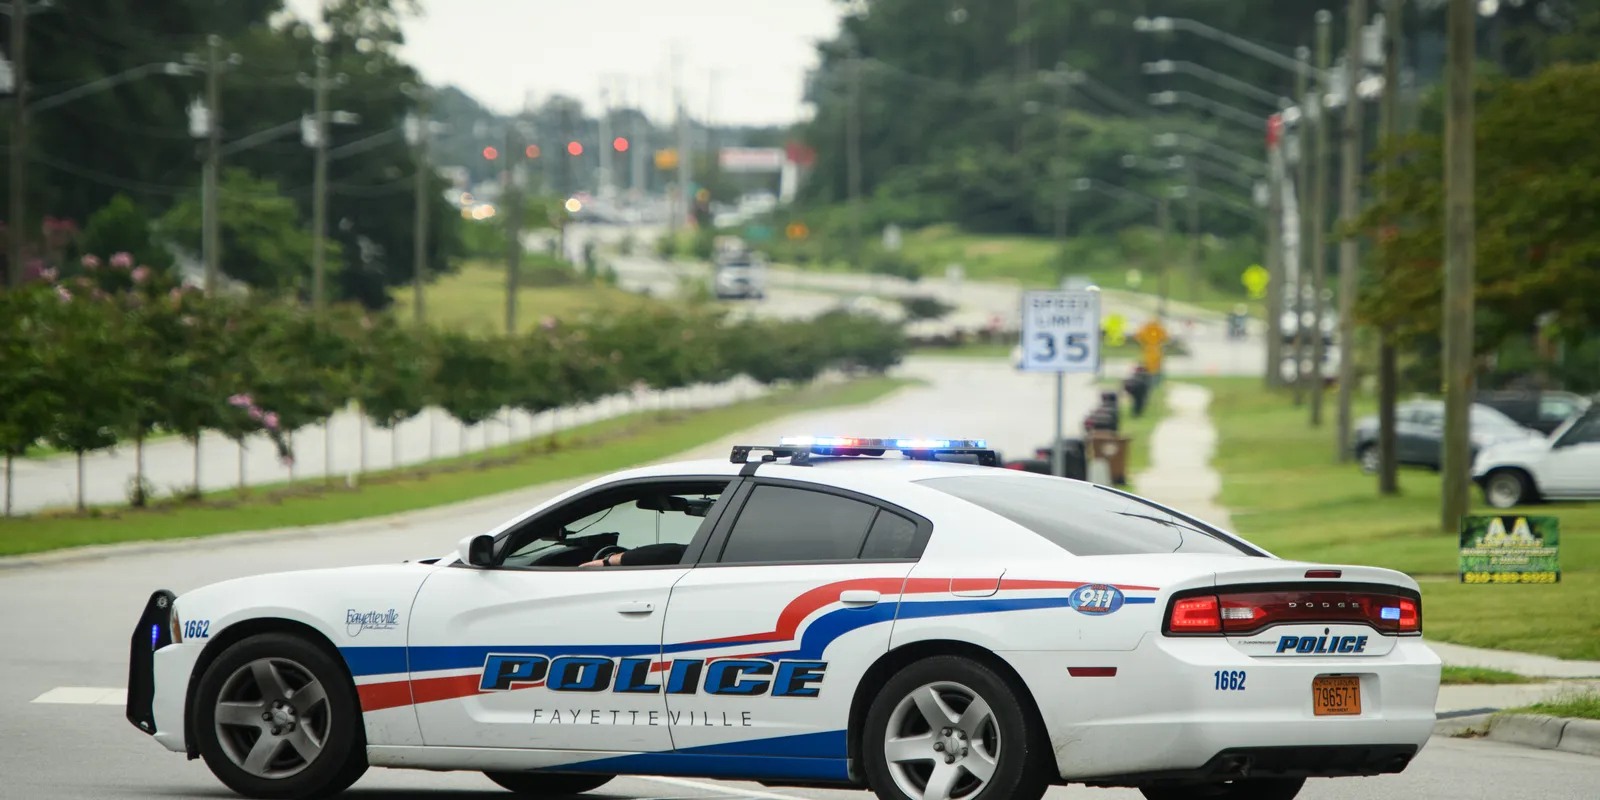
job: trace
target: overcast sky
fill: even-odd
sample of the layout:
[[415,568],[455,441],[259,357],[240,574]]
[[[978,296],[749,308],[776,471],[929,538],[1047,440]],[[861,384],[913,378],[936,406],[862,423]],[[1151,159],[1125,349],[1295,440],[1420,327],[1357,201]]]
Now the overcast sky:
[[[801,84],[805,71],[815,64],[814,43],[836,33],[839,18],[834,0],[421,0],[425,16],[406,22],[406,57],[430,83],[457,85],[491,108],[503,113],[519,109],[530,92],[536,103],[555,93],[579,97],[591,111],[598,108],[602,81],[631,98],[644,96],[644,109],[654,117],[663,118],[669,113],[673,46],[681,49],[685,98],[695,116],[704,117],[716,74],[714,118],[718,123],[779,124],[802,117]],[[314,17],[320,0],[287,0],[287,6],[303,16]]]

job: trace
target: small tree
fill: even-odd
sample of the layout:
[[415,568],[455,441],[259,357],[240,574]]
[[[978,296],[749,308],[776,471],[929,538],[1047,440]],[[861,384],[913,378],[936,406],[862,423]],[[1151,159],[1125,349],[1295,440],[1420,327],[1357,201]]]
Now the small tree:
[[5,461],[4,514],[9,516],[12,510],[14,461],[36,443],[47,436],[56,411],[64,402],[58,393],[62,385],[51,379],[46,358],[47,343],[59,326],[51,318],[60,314],[62,302],[51,286],[35,282],[0,293],[0,449]]
[[134,362],[128,342],[129,325],[109,296],[95,296],[90,281],[81,278],[55,288],[62,304],[59,316],[51,315],[57,324],[43,343],[43,367],[52,392],[61,400],[45,438],[57,449],[73,452],[77,458],[76,506],[81,512],[87,504],[84,495],[84,454],[116,445],[118,432],[130,429],[136,404],[132,393]]
[[[127,195],[118,194],[105,206],[89,217],[79,241],[81,252],[101,256],[116,253],[128,253],[136,264],[145,265],[158,272],[166,272],[171,269],[173,261],[171,254],[154,239],[150,220]],[[84,266],[97,262],[84,259]]]

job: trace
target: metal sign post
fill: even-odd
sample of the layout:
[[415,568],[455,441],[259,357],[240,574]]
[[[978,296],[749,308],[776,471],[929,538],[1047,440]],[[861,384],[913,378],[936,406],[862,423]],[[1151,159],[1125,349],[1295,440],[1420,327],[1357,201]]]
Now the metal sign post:
[[1052,448],[1052,475],[1065,475],[1063,440],[1064,434],[1065,373],[1098,373],[1100,358],[1100,291],[1091,285],[1087,289],[1068,291],[1026,291],[1023,301],[1021,333],[1022,360],[1019,368],[1026,372],[1052,372],[1056,373],[1054,426],[1055,436]]

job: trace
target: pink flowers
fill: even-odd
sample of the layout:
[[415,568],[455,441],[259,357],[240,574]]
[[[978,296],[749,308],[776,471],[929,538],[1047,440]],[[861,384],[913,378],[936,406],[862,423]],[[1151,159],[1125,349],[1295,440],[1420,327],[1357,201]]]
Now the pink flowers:
[[280,423],[278,415],[273,412],[267,412],[262,416],[262,421],[264,425],[268,430],[277,431]]
[[256,405],[251,395],[240,393],[229,397],[227,402],[234,407],[244,409],[251,419],[262,424],[265,429],[275,432],[280,429],[281,421],[279,415],[274,412],[266,411]]
[[98,257],[92,254],[85,254],[81,260],[81,265],[87,270],[94,270],[100,267],[102,263]]
[[57,286],[55,290],[57,295],[63,303],[69,302],[74,298],[70,291],[63,286]]
[[245,408],[249,407],[253,405],[253,400],[248,394],[234,394],[228,399],[228,403],[234,407]]
[[258,407],[251,405],[248,410],[248,413],[251,418],[256,421],[262,421],[264,416],[263,411]]
[[129,269],[133,267],[134,261],[132,255],[127,252],[119,252],[112,255],[110,259],[110,264],[113,268],[120,269]]
[[151,271],[149,267],[141,265],[132,270],[131,277],[135,283],[143,283],[149,278]]
[[554,330],[557,326],[557,322],[555,318],[549,316],[545,316],[541,320],[540,326],[545,330]]

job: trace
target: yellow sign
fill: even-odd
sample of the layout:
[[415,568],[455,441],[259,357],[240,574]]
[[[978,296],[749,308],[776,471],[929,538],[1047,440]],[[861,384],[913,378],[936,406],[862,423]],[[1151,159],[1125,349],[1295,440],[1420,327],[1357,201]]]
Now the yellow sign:
[[786,235],[789,240],[801,240],[809,237],[809,228],[804,222],[795,222],[788,225],[786,229]]
[[1125,318],[1121,315],[1112,314],[1104,320],[1105,344],[1110,347],[1119,347],[1125,344],[1127,339]]
[[1252,299],[1260,299],[1264,297],[1271,278],[1270,273],[1258,264],[1251,266],[1244,271],[1242,277],[1242,282],[1249,292]]
[[677,151],[674,149],[664,149],[656,151],[654,157],[656,168],[660,170],[671,170],[677,168],[679,160]]

